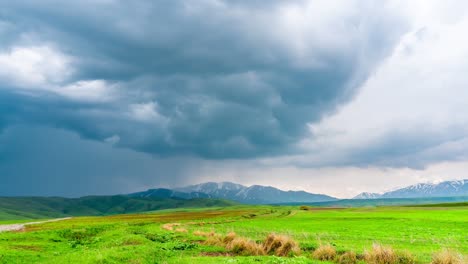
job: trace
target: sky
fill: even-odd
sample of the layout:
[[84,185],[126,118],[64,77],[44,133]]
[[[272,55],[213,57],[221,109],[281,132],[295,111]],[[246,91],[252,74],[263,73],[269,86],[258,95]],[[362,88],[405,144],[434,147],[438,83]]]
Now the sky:
[[0,196],[33,195],[55,195],[71,197],[94,194],[114,194],[134,192],[157,187],[174,187],[210,181],[230,181],[247,185],[257,184],[274,186],[286,190],[304,190],[347,199],[363,191],[382,192],[411,184],[468,178],[468,3],[464,1],[375,1],[293,0],[279,1],[209,0],[133,1],[105,0],[57,1],[0,0]]

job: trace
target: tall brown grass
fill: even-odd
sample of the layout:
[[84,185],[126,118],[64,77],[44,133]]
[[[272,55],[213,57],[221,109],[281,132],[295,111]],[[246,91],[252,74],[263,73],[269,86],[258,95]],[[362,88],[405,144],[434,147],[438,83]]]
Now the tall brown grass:
[[227,234],[223,239],[223,243],[225,243],[227,245],[233,241],[237,236],[235,232],[231,232]]
[[291,238],[287,236],[280,235],[274,234],[269,234],[265,240],[263,244],[263,248],[266,254],[273,254],[277,256],[285,256],[296,255],[300,254],[300,249],[298,243]]
[[416,259],[410,252],[406,251],[396,252],[391,247],[378,244],[374,244],[371,250],[364,253],[364,258],[367,263],[374,264],[416,264]]
[[313,252],[312,257],[318,260],[334,260],[337,254],[336,255],[336,251],[334,247],[330,245],[321,245]]
[[463,264],[463,258],[458,254],[452,251],[446,249],[437,253],[433,256],[431,264]]
[[225,236],[212,232],[194,231],[193,234],[199,236],[205,236],[206,238],[203,244],[224,247],[228,250],[237,255],[255,255],[253,256],[269,254],[280,256],[290,256],[300,254],[300,249],[298,243],[289,237],[281,235],[269,234],[263,243],[259,243],[244,237],[238,237],[235,232],[230,232]]
[[224,247],[235,254],[240,255],[247,256],[251,255],[255,256],[260,255],[264,255],[263,247],[255,242],[246,238],[239,237],[233,232],[228,233],[225,237],[221,235],[213,232],[209,232],[195,231],[193,234],[206,237],[204,244],[208,245]]
[[174,226],[179,226],[182,224],[178,223],[168,223],[166,224],[165,224],[161,227],[164,229],[169,231],[173,231],[174,230]]
[[256,243],[256,242],[246,238],[240,237],[234,237],[226,246],[226,248],[235,254],[246,256],[252,256],[265,255],[262,245]]
[[401,251],[403,252],[398,252],[397,257],[397,263],[400,264],[416,264],[416,260],[415,258],[410,252],[406,251]]
[[204,242],[204,244],[213,246],[217,246],[224,247],[226,245],[223,240],[223,238],[222,236],[218,234],[213,234],[215,235],[208,236]]
[[397,263],[397,256],[394,251],[391,247],[385,246],[378,244],[374,244],[371,250],[365,252],[364,257],[365,261],[371,264],[393,264]]
[[205,237],[214,236],[215,234],[215,232],[214,231],[206,232],[197,230],[192,233],[197,236],[201,236]]
[[351,251],[350,252],[346,252],[344,253],[340,256],[339,257],[337,261],[340,264],[356,264],[358,260],[356,253],[355,253]]

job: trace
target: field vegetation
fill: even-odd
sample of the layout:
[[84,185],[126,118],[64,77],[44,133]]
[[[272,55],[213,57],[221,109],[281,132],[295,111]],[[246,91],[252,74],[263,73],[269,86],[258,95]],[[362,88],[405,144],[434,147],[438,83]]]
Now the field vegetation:
[[465,263],[468,252],[468,208],[465,203],[456,206],[333,208],[286,206],[238,206],[197,209],[173,209],[146,213],[93,217],[77,217],[67,220],[28,226],[22,231],[0,233],[0,263],[227,263],[379,263],[429,263],[440,264]]
[[198,199],[164,198],[153,197],[145,198],[132,197],[123,195],[116,195],[112,196],[88,196],[77,198],[49,197],[0,197],[0,221],[24,219],[34,219],[55,218],[71,216],[96,216],[134,213],[173,208],[200,208],[236,205],[237,203],[231,201],[216,199],[206,199],[202,198]]

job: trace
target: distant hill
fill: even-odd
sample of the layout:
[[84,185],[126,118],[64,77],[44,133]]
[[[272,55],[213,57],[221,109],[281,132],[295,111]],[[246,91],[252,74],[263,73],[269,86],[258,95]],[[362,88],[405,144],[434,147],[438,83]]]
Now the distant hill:
[[171,190],[167,189],[152,189],[142,192],[128,194],[132,197],[158,197],[162,198],[175,197],[186,198],[186,199],[198,197],[226,199],[248,204],[272,204],[283,203],[306,202],[312,202],[333,201],[338,200],[333,197],[321,194],[315,194],[302,191],[283,191],[273,187],[267,186],[254,185],[249,187],[242,185],[229,182],[223,182],[219,183],[210,182],[179,188],[175,188]]
[[334,201],[323,202],[307,203],[285,203],[281,205],[306,205],[322,207],[361,207],[372,206],[370,207],[379,206],[419,206],[424,205],[430,207],[433,205],[437,206],[437,204],[446,203],[455,204],[452,206],[464,206],[468,200],[468,196],[455,196],[451,197],[431,197],[409,198],[387,198],[365,199],[345,199]]
[[217,199],[198,198],[189,200],[180,198],[132,197],[120,195],[114,196],[89,196],[78,198],[46,197],[0,197],[0,220],[42,218],[51,218],[69,216],[91,216],[132,213],[174,208],[187,207],[198,207],[229,206],[237,204],[233,202]]

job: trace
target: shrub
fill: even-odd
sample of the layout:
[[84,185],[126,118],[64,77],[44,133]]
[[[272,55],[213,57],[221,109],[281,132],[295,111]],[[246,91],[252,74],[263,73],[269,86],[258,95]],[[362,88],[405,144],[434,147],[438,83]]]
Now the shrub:
[[452,251],[448,250],[444,250],[442,251],[437,253],[433,256],[431,264],[461,264],[464,262],[463,261],[462,257],[458,254]]
[[386,247],[379,244],[374,244],[371,250],[370,251],[366,251],[364,255],[364,259],[369,263],[374,264],[393,264],[397,263],[397,256],[394,251],[391,247]]
[[336,256],[336,251],[334,247],[330,245],[321,245],[313,252],[313,256],[315,259],[322,260],[334,260]]
[[338,259],[338,263],[341,264],[356,264],[358,260],[357,257],[356,253],[352,252],[345,252],[345,253],[341,255]]
[[197,247],[197,245],[193,243],[178,242],[174,244],[170,248],[171,250],[175,250],[180,251],[193,249]]
[[278,235],[274,234],[269,234],[271,235],[268,235],[263,244],[263,250],[264,250],[266,254],[274,254],[278,256],[287,256],[291,255],[298,254],[300,253],[300,249],[297,242],[292,239],[292,238],[285,236]]
[[250,256],[264,255],[265,254],[263,249],[262,246],[251,240],[244,238],[239,237],[235,237],[226,247],[226,248],[234,253],[239,255]]

